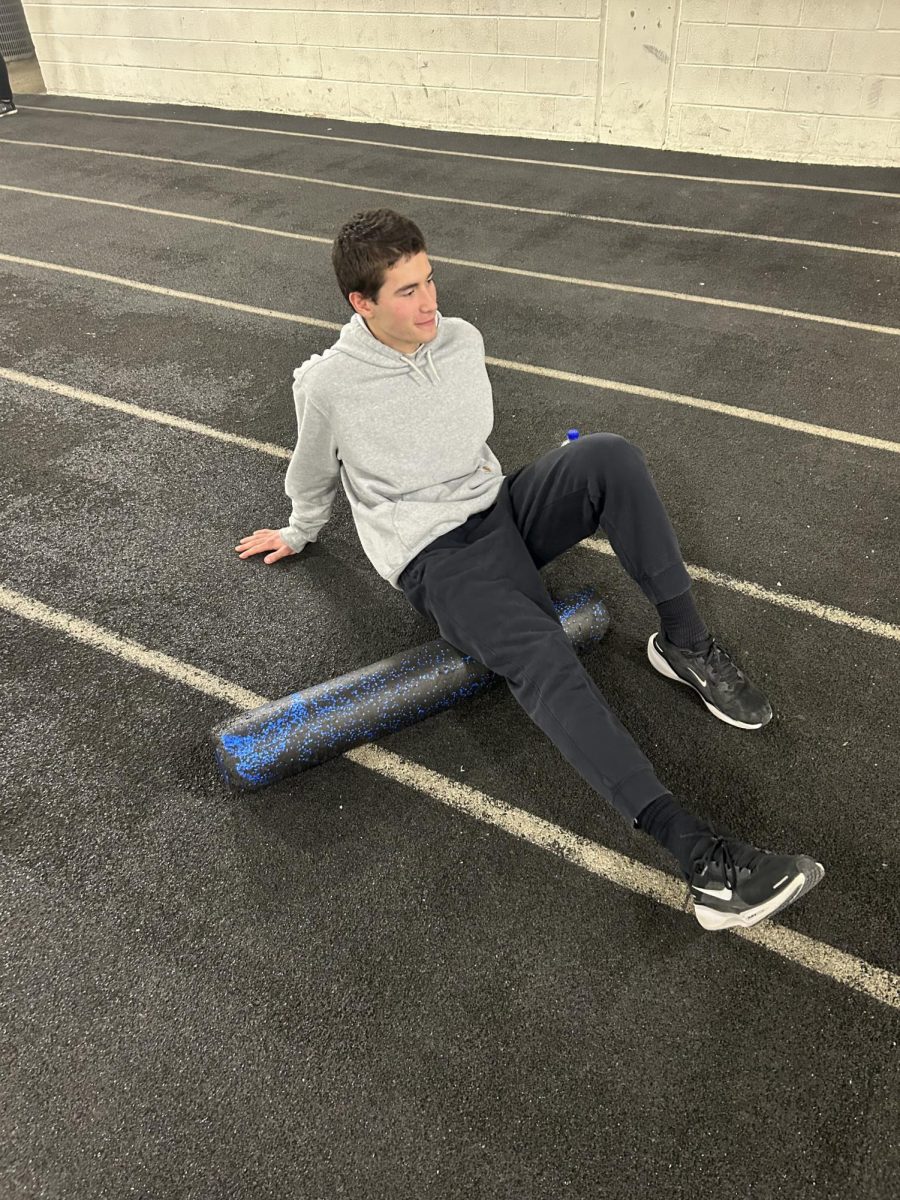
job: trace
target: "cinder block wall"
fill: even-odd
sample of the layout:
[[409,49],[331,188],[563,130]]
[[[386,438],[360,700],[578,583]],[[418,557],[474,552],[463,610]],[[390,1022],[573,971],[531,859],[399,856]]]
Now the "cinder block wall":
[[435,128],[641,145],[773,158],[883,165],[900,163],[900,0],[254,0],[252,9],[238,0],[49,0],[24,2],[48,92],[274,111]]
[[900,162],[900,0],[683,0],[667,136],[669,146],[745,155],[814,161],[887,164]]

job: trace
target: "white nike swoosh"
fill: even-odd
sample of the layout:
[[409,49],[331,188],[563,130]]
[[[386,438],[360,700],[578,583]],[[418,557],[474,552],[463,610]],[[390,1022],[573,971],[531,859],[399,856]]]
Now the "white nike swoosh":
[[732,899],[732,890],[728,887],[716,889],[706,888],[695,886],[694,890],[727,902]]
[[687,667],[689,671],[703,688],[707,688],[707,682],[691,668]]

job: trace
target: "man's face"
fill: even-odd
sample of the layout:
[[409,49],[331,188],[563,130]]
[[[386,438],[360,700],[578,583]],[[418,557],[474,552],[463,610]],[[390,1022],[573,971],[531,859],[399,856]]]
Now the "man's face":
[[358,292],[351,293],[349,298],[356,312],[363,316],[371,333],[385,344],[404,354],[412,354],[420,344],[431,341],[436,335],[437,329],[435,314],[437,310],[436,287],[427,253],[423,252],[404,258],[387,271],[384,281],[374,302],[366,299]]

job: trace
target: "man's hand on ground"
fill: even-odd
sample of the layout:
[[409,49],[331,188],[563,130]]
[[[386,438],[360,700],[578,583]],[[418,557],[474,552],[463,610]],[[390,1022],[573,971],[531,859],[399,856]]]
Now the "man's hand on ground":
[[242,560],[256,554],[267,552],[263,562],[270,564],[297,553],[287,544],[276,530],[268,529],[255,530],[253,534],[243,538],[235,549]]

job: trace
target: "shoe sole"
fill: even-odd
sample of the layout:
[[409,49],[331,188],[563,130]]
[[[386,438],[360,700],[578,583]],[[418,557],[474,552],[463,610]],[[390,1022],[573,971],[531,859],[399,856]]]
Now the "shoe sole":
[[798,874],[783,888],[765,903],[739,913],[720,911],[707,905],[694,903],[694,915],[702,927],[709,931],[718,931],[736,927],[749,928],[770,917],[795,902],[819,883],[826,873],[822,864],[805,857],[800,859]]
[[757,730],[763,728],[771,717],[765,721],[753,724],[739,721],[726,715],[719,709],[708,701],[702,690],[690,681],[677,674],[668,662],[654,646],[655,635],[651,635],[648,641],[647,650],[647,656],[652,666],[662,675],[667,678],[683,684],[688,687],[697,694],[710,713],[722,721],[734,727],[747,730]]

